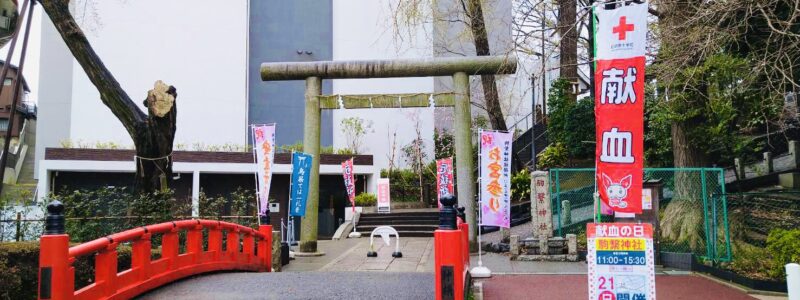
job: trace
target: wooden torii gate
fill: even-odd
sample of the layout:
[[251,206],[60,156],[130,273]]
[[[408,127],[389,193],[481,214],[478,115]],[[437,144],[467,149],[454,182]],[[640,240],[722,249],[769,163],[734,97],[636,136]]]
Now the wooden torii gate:
[[[308,254],[317,254],[319,187],[319,165],[321,120],[321,109],[334,108],[333,99],[321,95],[322,79],[343,79],[452,76],[454,92],[454,115],[457,192],[460,206],[466,207],[467,221],[470,225],[469,236],[471,242],[475,241],[476,233],[474,175],[474,160],[472,152],[470,89],[469,75],[508,74],[515,74],[517,62],[514,56],[477,56],[416,59],[302,62],[262,63],[261,70],[262,81],[305,80],[305,107],[303,151],[315,157],[311,170],[306,211],[301,230],[300,252]],[[442,101],[445,106],[447,101]],[[402,105],[408,107],[414,105]]]

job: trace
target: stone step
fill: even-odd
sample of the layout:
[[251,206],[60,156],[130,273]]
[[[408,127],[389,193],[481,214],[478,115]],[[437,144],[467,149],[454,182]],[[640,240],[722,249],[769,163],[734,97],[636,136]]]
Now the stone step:
[[387,225],[389,226],[400,225],[439,225],[439,219],[433,220],[364,220],[360,219],[357,226]]
[[438,218],[439,212],[437,211],[416,211],[412,212],[404,212],[382,213],[365,213],[361,214],[361,217],[419,217],[428,217],[437,216]]
[[[401,238],[410,237],[433,237],[434,233],[433,231],[399,231],[398,229],[398,234],[399,234]],[[357,231],[361,233],[362,237],[370,238],[369,237],[372,231]]]
[[404,224],[402,225],[363,225],[359,224],[357,227],[357,231],[363,231],[370,232],[376,228],[380,226],[390,226],[399,231],[435,231],[438,227],[438,225],[415,225],[417,224],[409,225]]
[[361,220],[379,221],[382,220],[409,220],[413,221],[422,220],[439,220],[439,215],[431,216],[379,216],[369,215],[365,216],[363,215],[358,219]]

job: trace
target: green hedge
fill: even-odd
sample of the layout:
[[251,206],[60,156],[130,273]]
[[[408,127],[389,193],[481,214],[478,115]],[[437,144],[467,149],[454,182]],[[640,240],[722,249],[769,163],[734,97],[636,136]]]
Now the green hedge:
[[[15,243],[0,243],[0,273],[2,277],[0,281],[0,299],[37,299],[39,248],[39,242],[17,242]],[[92,283],[94,276],[94,263],[91,255],[77,259],[73,264],[75,268],[75,286],[76,290]],[[131,264],[131,247],[121,246],[118,249],[118,271],[129,269]],[[154,258],[160,256],[160,250],[156,249],[152,251]]]
[[362,192],[355,197],[355,202],[357,206],[361,206],[366,207],[375,206],[377,202],[377,199],[375,194],[367,193]]

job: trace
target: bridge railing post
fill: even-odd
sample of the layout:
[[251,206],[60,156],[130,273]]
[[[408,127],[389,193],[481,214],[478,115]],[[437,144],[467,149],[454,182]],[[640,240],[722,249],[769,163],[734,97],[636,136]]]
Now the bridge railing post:
[[258,231],[265,236],[264,240],[258,242],[258,254],[259,262],[263,264],[267,272],[272,272],[272,248],[273,240],[272,225],[260,225]]
[[74,290],[74,273],[71,269],[71,263],[69,257],[69,237],[65,232],[64,206],[58,201],[54,201],[47,205],[47,214],[44,233],[40,239],[40,248],[38,278],[38,299],[51,299],[56,300],[72,298]]
[[238,227],[233,229],[228,229],[227,232],[226,251],[225,255],[227,260],[231,261],[235,261],[236,257],[236,253],[238,253],[239,249],[239,242],[240,236]]
[[255,243],[255,236],[249,233],[246,233],[243,238],[243,252],[242,250],[243,255],[240,256],[240,262],[245,263],[250,263],[252,258],[254,257]]
[[219,261],[222,256],[221,252],[222,248],[222,231],[220,227],[219,223],[216,225],[209,227],[208,232],[208,251],[213,253],[212,255],[214,261]]
[[137,240],[133,242],[131,260],[131,272],[136,273],[136,278],[140,281],[144,281],[150,276],[149,271],[149,267],[151,263],[151,234],[145,230],[145,233]]
[[457,224],[457,212],[454,206],[456,202],[456,198],[448,195],[441,198],[442,207],[440,213],[440,223],[439,228],[434,233],[435,282],[435,297],[437,300],[458,299],[464,299],[465,293],[465,283],[469,253],[465,247],[468,246],[468,233],[463,230],[468,230],[468,223]]
[[186,253],[191,256],[191,264],[195,264],[199,262],[203,251],[202,240],[202,225],[201,226],[198,220],[198,223],[186,231]]
[[167,232],[162,235],[162,250],[161,257],[169,260],[169,269],[174,270],[178,268],[178,263],[177,261],[179,249],[179,240],[178,231],[173,222],[173,228],[168,232]]
[[112,241],[105,249],[97,253],[95,257],[95,285],[99,291],[99,295],[105,297],[112,295],[116,292],[115,282],[117,277],[118,259],[116,248],[118,244]]

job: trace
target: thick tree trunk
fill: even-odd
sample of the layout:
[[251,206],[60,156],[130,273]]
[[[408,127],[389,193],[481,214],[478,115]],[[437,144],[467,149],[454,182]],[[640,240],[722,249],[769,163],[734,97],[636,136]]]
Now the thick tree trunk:
[[[577,5],[576,0],[559,0],[558,31],[561,38],[559,46],[560,58],[560,78],[565,79],[572,83],[577,83],[578,79],[577,56],[577,35],[576,8]],[[576,102],[576,95],[570,91],[566,95],[571,101]]]
[[[674,175],[675,187],[675,194],[672,201],[666,206],[661,222],[661,234],[663,238],[677,242],[684,242],[694,249],[705,247],[703,228],[703,197],[709,195],[703,195],[702,174],[694,171],[676,171]],[[702,167],[706,165],[707,161],[706,155],[694,146],[687,131],[702,121],[693,119],[682,122],[677,122],[672,125],[672,137],[674,161],[674,167]]]
[[172,161],[171,156],[175,130],[176,110],[175,98],[177,95],[174,87],[168,86],[158,80],[154,89],[148,92],[146,103],[150,115],[143,113],[123,89],[92,48],[85,35],[69,12],[69,0],[41,0],[42,6],[75,58],[98,90],[102,101],[120,121],[134,142],[137,154],[135,188],[139,193],[147,193],[168,188],[166,182],[171,176]]
[[137,174],[135,184],[137,190],[149,192],[159,190],[165,190],[172,173],[172,150],[176,126],[177,109],[174,100],[177,96],[175,88],[158,81],[154,89],[149,92],[144,105],[148,107],[149,115],[146,121],[138,124],[134,141],[137,153]]
[[[489,56],[491,51],[489,45],[487,29],[486,28],[482,9],[481,0],[463,0],[468,2],[466,14],[469,18],[469,22],[476,50],[477,56]],[[500,104],[498,91],[494,75],[489,74],[487,75],[481,75],[481,80],[485,102],[486,109],[493,129],[503,131],[508,130]]]

